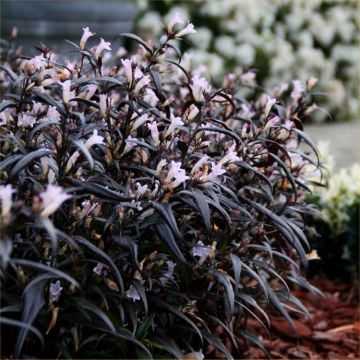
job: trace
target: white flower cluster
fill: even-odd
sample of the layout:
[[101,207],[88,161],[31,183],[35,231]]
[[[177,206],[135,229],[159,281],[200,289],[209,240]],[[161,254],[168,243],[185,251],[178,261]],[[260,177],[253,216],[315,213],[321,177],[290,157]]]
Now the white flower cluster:
[[332,157],[329,153],[329,143],[321,141],[318,146],[322,160],[327,170],[326,177],[327,187],[314,188],[315,195],[317,195],[322,213],[330,225],[333,232],[338,235],[345,231],[351,218],[351,214],[354,208],[360,206],[360,164],[355,164],[349,168],[343,168],[339,170],[334,168],[334,162]]
[[[141,1],[141,7],[144,12],[137,25],[140,33],[146,38],[156,38],[161,31],[161,23],[166,23],[177,13],[191,19],[197,19],[197,36],[189,36],[193,48],[190,52],[193,65],[204,65],[209,75],[215,79],[220,79],[225,71],[239,73],[248,68],[257,68],[265,78],[261,80],[261,85],[270,88],[281,82],[297,79],[304,81],[312,75],[319,79],[318,88],[329,95],[317,96],[316,101],[329,112],[333,113],[337,120],[352,118],[359,112],[359,104],[357,96],[357,83],[359,56],[359,31],[356,21],[356,1],[348,1],[300,0],[296,1],[290,0],[275,1],[265,0],[221,0],[221,6],[217,0],[200,0],[177,3],[166,13],[161,14],[153,10],[154,2]],[[317,120],[324,120],[329,115],[320,111],[315,114]]]

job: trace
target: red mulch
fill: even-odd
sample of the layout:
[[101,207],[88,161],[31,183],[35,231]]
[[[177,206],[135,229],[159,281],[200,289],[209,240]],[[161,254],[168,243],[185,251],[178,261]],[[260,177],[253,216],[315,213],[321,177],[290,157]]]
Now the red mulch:
[[[360,333],[359,310],[359,288],[353,284],[339,283],[321,277],[310,282],[320,289],[327,299],[320,298],[304,290],[299,289],[293,290],[294,295],[300,299],[310,312],[312,319],[308,319],[300,316],[296,319],[296,314],[292,313],[298,330],[299,338],[297,339],[291,327],[281,316],[274,313],[271,317],[272,329],[270,338],[255,319],[248,322],[249,330],[257,334],[261,334],[263,338],[263,345],[269,353],[272,359],[329,359],[333,360],[346,359],[359,359],[359,341]],[[250,347],[244,357],[251,359],[264,359],[265,355],[261,349]]]

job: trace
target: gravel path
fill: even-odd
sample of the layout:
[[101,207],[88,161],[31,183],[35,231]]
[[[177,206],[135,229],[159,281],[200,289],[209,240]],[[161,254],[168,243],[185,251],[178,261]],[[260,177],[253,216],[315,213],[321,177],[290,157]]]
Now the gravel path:
[[329,142],[331,151],[335,161],[335,165],[337,168],[348,167],[356,163],[360,164],[360,121],[354,121],[356,122],[315,125],[311,124],[305,125],[305,130],[311,137],[316,144],[320,140],[324,140]]

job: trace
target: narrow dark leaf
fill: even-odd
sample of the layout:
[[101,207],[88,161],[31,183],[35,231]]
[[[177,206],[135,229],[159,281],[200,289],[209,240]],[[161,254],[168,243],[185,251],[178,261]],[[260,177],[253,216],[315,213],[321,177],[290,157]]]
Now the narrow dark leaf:
[[207,231],[211,232],[211,225],[210,218],[211,218],[209,206],[207,201],[206,200],[204,195],[201,190],[197,188],[193,188],[192,191],[193,196],[197,205],[201,215],[202,215],[203,220],[206,227]]
[[168,303],[161,300],[159,298],[151,297],[148,301],[159,307],[163,309],[165,309],[172,313],[176,316],[183,320],[190,325],[196,334],[198,334],[199,337],[202,343],[203,337],[198,327],[185,315],[176,308]]
[[183,238],[177,226],[177,224],[174,215],[172,211],[171,206],[169,203],[164,203],[152,202],[152,207],[160,214],[172,231],[175,236],[179,239]]
[[118,268],[110,257],[104,252],[100,249],[94,245],[88,240],[80,236],[75,236],[74,239],[77,242],[86,247],[96,255],[106,262],[113,271],[114,274],[121,289],[121,292],[124,293],[124,287],[123,280],[121,276]]
[[123,37],[125,37],[131,39],[135,41],[141,45],[142,45],[151,55],[153,51],[152,50],[147,44],[146,42],[136,35],[131,33],[122,33],[118,36]]
[[42,157],[43,157],[52,153],[52,151],[47,149],[40,149],[29,153],[21,158],[16,164],[10,172],[9,175],[9,179],[11,179],[15,176],[23,169],[33,161]]
[[178,246],[173,235],[173,233],[168,225],[164,222],[159,222],[155,224],[155,228],[161,240],[169,247],[172,252],[182,263],[187,264],[187,262],[181,251]]

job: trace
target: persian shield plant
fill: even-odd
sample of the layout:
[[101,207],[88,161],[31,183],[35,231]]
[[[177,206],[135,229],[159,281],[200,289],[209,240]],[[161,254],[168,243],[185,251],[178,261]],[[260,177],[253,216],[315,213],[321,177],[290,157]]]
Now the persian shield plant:
[[137,52],[125,59],[122,48],[114,55],[109,52],[115,45],[102,40],[91,49],[86,44],[94,34],[86,27],[79,46],[73,43],[78,59],[64,64],[57,62],[55,54],[45,47],[34,59],[16,55],[12,42],[3,45],[1,75],[3,94],[1,107],[1,320],[4,354],[15,357],[136,358],[198,356],[219,354],[229,358],[241,355],[244,338],[257,343],[256,335],[246,331],[246,317],[253,316],[266,327],[270,326],[268,311],[270,305],[293,325],[289,311],[308,312],[289,291],[288,284],[292,282],[313,290],[301,274],[306,265],[308,246],[303,216],[313,209],[303,201],[308,188],[306,180],[309,162],[319,167],[309,154],[317,150],[304,132],[301,120],[309,111],[306,101],[312,87],[310,83],[303,85],[301,93],[285,102],[262,94],[256,101],[248,102],[238,96],[239,79],[229,76],[225,78],[223,88],[214,88],[197,70],[184,71],[180,52],[173,41],[195,31],[193,25],[176,16],[168,25],[158,44],[146,43],[134,34],[121,34],[139,44]]

